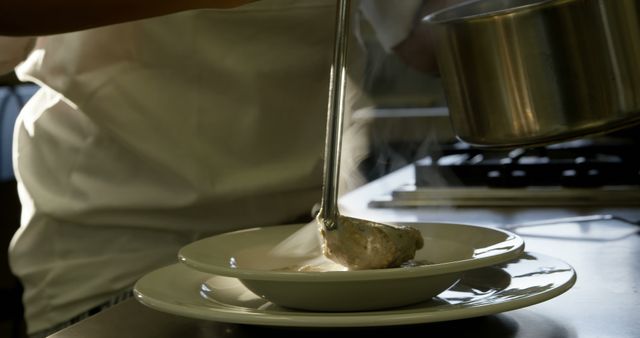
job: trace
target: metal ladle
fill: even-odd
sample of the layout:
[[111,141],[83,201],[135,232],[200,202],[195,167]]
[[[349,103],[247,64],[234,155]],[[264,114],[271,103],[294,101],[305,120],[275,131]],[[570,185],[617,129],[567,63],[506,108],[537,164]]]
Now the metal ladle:
[[321,205],[317,218],[323,239],[323,252],[326,257],[353,270],[396,267],[413,258],[416,251],[423,246],[423,240],[419,231],[411,227],[379,223],[340,215],[337,202],[338,196],[343,119],[345,104],[346,78],[346,64],[351,0],[338,0],[333,60],[330,75],[329,97],[326,135],[323,186]]

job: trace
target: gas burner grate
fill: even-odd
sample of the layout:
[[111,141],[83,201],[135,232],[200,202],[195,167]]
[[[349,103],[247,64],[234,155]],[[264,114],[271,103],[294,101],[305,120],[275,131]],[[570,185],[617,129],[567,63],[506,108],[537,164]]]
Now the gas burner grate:
[[509,151],[492,151],[475,149],[458,144],[443,148],[440,152],[415,162],[415,184],[419,187],[467,186],[474,187],[481,186],[505,188],[538,187],[558,186],[563,187],[580,187],[627,186],[640,185],[640,159],[636,145],[632,142],[626,142],[622,140],[608,139],[604,140],[581,140],[538,148],[525,149],[521,148]]
[[635,141],[624,139],[603,137],[595,139],[585,139],[542,147],[498,151],[473,148],[460,142],[439,147],[439,152],[431,152],[429,156],[417,161],[413,165],[415,177],[409,177],[387,195],[375,197],[368,205],[375,208],[395,207],[450,206],[569,206],[640,205],[640,160]]

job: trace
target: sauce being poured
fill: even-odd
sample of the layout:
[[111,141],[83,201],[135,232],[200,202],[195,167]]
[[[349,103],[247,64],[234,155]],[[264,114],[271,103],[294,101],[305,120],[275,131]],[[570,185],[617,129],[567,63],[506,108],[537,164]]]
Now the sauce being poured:
[[[297,265],[293,265],[285,267],[272,270],[273,271],[298,272],[318,272],[341,271],[349,271],[348,268],[335,262],[319,258],[313,261],[315,262],[310,262],[303,264]],[[421,266],[425,266],[433,264],[432,262],[425,260],[410,260],[405,262],[398,267],[403,268],[412,268]]]

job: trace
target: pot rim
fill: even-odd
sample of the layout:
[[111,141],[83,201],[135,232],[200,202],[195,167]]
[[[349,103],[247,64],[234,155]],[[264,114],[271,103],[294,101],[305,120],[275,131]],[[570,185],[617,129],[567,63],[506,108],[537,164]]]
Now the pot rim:
[[[465,13],[465,9],[481,2],[485,2],[488,0],[476,0],[474,1],[466,2],[444,8],[427,15],[421,20],[429,24],[446,24],[473,21],[487,19],[493,19],[499,16],[509,16],[527,14],[545,8],[557,6],[577,1],[579,0],[520,0],[525,2],[524,4],[482,12],[478,11],[468,10],[469,13]],[[462,14],[455,14],[456,11],[462,11]]]

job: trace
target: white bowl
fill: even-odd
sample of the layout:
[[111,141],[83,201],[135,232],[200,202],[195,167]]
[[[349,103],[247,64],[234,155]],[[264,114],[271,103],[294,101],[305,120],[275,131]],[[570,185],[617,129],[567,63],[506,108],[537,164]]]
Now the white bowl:
[[322,257],[319,242],[313,242],[307,250],[299,250],[287,255],[276,249],[305,229],[304,224],[277,226],[236,231],[206,238],[187,245],[180,250],[178,255],[181,262],[199,271],[236,278],[257,295],[281,306],[310,311],[367,311],[409,305],[430,299],[455,284],[465,271],[501,263],[517,258],[524,251],[524,242],[519,236],[499,229],[461,224],[437,223],[404,223],[420,230],[424,238],[425,246],[416,253],[415,261],[430,264],[407,267],[371,270],[343,271],[325,262],[323,267],[329,267],[333,271],[297,271],[289,268],[303,266]]

